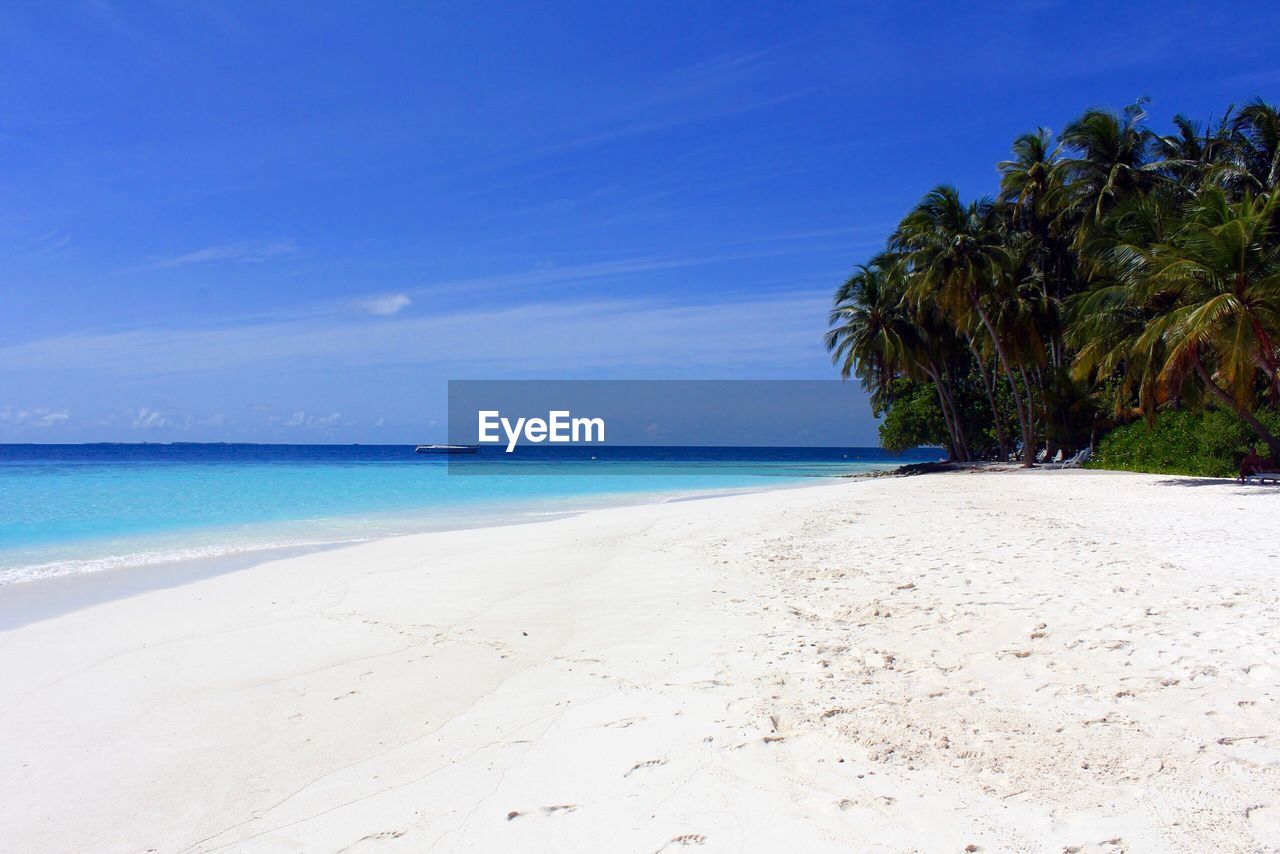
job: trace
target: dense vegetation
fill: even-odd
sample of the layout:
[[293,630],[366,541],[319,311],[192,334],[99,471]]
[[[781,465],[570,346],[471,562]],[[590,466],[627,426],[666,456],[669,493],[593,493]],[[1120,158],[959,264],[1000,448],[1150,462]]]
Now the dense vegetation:
[[[1017,456],[1030,466],[1039,451],[1076,450],[1112,430],[1098,454],[1117,466],[1218,474],[1250,440],[1280,459],[1279,419],[1273,413],[1280,391],[1280,109],[1258,99],[1204,126],[1180,114],[1164,136],[1149,128],[1143,101],[1117,113],[1093,108],[1066,126],[1056,138],[1043,128],[1016,138],[1010,159],[999,163],[999,196],[966,200],[951,186],[937,186],[906,214],[877,255],[858,267],[836,292],[826,344],[843,377],[857,377],[883,420],[880,437],[887,448],[941,443],[955,460]],[[1189,445],[1149,457],[1140,449],[1167,442]]]
[[[1249,427],[1232,413],[1220,408],[1194,412],[1185,409],[1160,412],[1151,426],[1140,420],[1114,428],[1098,442],[1095,458],[1097,466],[1110,469],[1216,477],[1236,475],[1239,449],[1255,441]],[[1280,416],[1268,418],[1272,430],[1280,429]]]

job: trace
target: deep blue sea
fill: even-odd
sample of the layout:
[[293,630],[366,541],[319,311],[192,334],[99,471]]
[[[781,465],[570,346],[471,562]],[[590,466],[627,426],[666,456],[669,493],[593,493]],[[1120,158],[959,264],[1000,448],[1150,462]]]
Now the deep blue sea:
[[794,486],[825,478],[938,458],[935,448],[895,456],[877,448],[710,448],[520,447],[514,456],[492,447],[471,458],[416,455],[412,446],[192,444],[89,444],[85,445],[0,445],[0,584],[65,574],[277,548],[327,545],[416,532],[531,521],[603,506],[677,499],[701,494]]

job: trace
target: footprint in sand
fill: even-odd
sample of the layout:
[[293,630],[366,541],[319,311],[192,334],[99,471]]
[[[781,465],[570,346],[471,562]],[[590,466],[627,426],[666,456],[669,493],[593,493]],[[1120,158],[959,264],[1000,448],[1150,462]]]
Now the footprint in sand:
[[557,805],[545,806],[540,809],[545,815],[551,815],[562,812],[571,812],[577,810],[579,807],[575,804],[566,804],[562,805]]
[[666,764],[667,759],[654,759],[636,763],[624,774],[624,778],[629,776],[636,771],[642,769]]
[[707,838],[704,834],[685,834],[674,837],[654,853],[659,854],[663,851],[672,846],[683,846],[702,845],[706,843]]

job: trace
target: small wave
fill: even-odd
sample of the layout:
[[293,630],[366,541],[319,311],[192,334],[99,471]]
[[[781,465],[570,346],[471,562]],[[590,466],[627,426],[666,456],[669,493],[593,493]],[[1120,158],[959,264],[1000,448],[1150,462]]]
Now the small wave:
[[223,544],[192,546],[159,551],[138,551],[93,558],[69,559],[19,566],[0,570],[0,586],[70,575],[101,572],[116,569],[226,557],[232,555],[287,549],[301,549],[354,544],[369,541],[368,537],[345,539],[305,541],[290,540],[243,544]]

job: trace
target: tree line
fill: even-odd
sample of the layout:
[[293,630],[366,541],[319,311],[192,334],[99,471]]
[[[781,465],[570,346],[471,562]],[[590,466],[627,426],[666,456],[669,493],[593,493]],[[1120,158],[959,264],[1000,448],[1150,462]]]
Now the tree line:
[[1010,158],[998,164],[999,195],[966,200],[949,184],[932,189],[903,217],[878,254],[857,267],[835,293],[826,345],[843,378],[856,377],[870,396],[886,447],[942,442],[953,460],[1018,457],[1031,466],[1039,452],[1081,448],[1118,423],[1155,418],[1163,409],[1222,407],[1234,412],[1280,460],[1280,447],[1270,410],[1280,397],[1280,192],[1280,110],[1259,99],[1203,124],[1179,114],[1166,135],[1150,129],[1145,99],[1119,112],[1090,108],[1055,136],[1043,127],[1014,139]]

